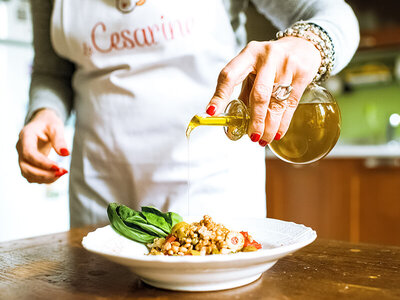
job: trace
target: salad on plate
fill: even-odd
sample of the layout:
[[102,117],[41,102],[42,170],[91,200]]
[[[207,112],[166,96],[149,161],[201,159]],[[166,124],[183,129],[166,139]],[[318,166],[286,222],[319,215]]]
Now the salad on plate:
[[156,208],[148,206],[142,207],[141,211],[136,211],[124,205],[115,203],[111,203],[108,207],[107,211],[110,222],[113,229],[120,234],[134,241],[145,244],[149,250],[149,255],[183,256],[188,255],[199,256],[221,254],[227,254],[241,252],[251,252],[262,249],[262,245],[253,239],[249,233],[244,231],[235,231],[227,228],[222,224],[214,222],[210,216],[205,215],[199,222],[186,223],[179,214],[172,212],[163,213]]

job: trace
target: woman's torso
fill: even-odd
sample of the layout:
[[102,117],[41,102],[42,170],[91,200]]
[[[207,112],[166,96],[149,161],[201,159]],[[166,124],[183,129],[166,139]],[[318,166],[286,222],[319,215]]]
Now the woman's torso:
[[[71,169],[71,215],[72,225],[100,222],[105,218],[105,205],[112,201],[123,203],[135,208],[145,205],[153,205],[165,210],[173,210],[183,214],[188,214],[188,178],[190,178],[190,214],[226,212],[239,214],[254,211],[248,207],[255,206],[258,216],[265,216],[263,150],[246,141],[232,142],[223,136],[223,130],[215,128],[199,128],[194,131],[190,143],[190,176],[188,176],[188,144],[185,134],[186,127],[192,115],[203,111],[213,92],[219,71],[236,54],[236,41],[227,15],[221,1],[209,0],[198,1],[180,0],[143,0],[128,13],[123,13],[116,8],[116,1],[80,0],[56,1],[52,21],[52,42],[56,51],[76,64],[77,70],[73,79],[73,86],[75,91],[76,131]],[[243,199],[247,194],[251,199]]]

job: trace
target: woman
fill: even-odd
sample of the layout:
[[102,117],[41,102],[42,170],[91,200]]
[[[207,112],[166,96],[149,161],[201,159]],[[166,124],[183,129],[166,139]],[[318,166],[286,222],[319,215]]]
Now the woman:
[[[243,46],[243,11],[247,1],[189,0],[105,1],[51,0],[32,1],[35,57],[27,122],[21,133],[17,146],[21,171],[29,182],[52,183],[67,172],[48,159],[47,154],[52,146],[60,156],[70,155],[63,134],[63,123],[73,109],[76,113],[76,127],[70,171],[70,205],[71,227],[106,221],[106,207],[109,202],[119,202],[137,209],[145,204],[184,214],[225,214],[261,217],[266,216],[264,148],[268,143],[283,136],[303,91],[312,80],[340,71],[350,60],[356,49],[359,37],[357,21],[350,7],[343,1],[320,0],[316,1],[295,0],[287,1],[253,1],[257,8],[277,26],[282,29],[293,26],[275,41],[249,43],[236,57],[237,49]],[[263,147],[258,147],[244,139],[233,144],[216,128],[202,128],[193,133],[190,143],[190,176],[188,174],[188,143],[185,137],[186,126],[193,115],[204,110],[206,99],[212,97],[205,110],[211,115],[220,113],[231,99],[234,88],[243,82],[240,98],[248,103],[252,115],[248,133],[251,140]],[[290,96],[282,102],[276,92],[280,84],[282,89],[290,85],[294,89],[282,91]],[[219,72],[218,82],[215,90],[215,81]],[[304,19],[305,23],[293,24]]]

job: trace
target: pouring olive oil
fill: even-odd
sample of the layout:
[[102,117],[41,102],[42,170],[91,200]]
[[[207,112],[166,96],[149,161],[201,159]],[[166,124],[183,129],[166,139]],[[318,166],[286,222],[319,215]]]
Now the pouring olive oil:
[[199,115],[195,115],[190,121],[186,131],[186,136],[188,139],[193,129],[199,126],[223,126],[226,134],[231,140],[236,140],[240,139],[243,135],[247,133],[248,123],[249,125],[250,118],[248,110],[246,106],[242,101],[238,100],[232,100],[225,109],[225,113],[218,116]]
[[[274,154],[279,158],[287,162],[295,164],[305,164],[314,162],[326,156],[336,144],[340,134],[341,116],[339,107],[331,94],[324,88],[313,83],[306,89],[293,116],[288,131],[281,140],[270,142],[269,147]],[[217,116],[202,116],[198,115],[194,116],[190,122],[186,131],[186,135],[188,139],[193,129],[199,126],[223,126],[226,134],[231,140],[238,140],[246,133],[250,119],[248,110],[245,104],[239,100],[232,100],[226,109],[224,114]]]

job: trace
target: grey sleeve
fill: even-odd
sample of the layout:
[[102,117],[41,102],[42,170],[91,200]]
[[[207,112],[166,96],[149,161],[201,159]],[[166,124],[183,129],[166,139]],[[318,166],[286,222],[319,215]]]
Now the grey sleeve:
[[47,0],[36,0],[31,2],[33,30],[33,43],[35,54],[34,58],[30,89],[30,97],[27,115],[25,121],[28,122],[36,111],[43,108],[49,108],[54,110],[61,118],[64,122],[68,117],[72,108],[73,92],[71,84],[72,77],[75,67],[71,62],[62,58],[56,54],[52,46],[50,38],[50,27],[53,1]]
[[328,33],[332,40],[335,51],[335,64],[331,74],[336,74],[346,66],[349,62],[357,49],[360,40],[358,21],[351,7],[343,0],[252,0],[258,11],[269,19],[275,26],[281,30],[287,28],[297,21],[302,20],[311,23],[315,23],[321,27]]

